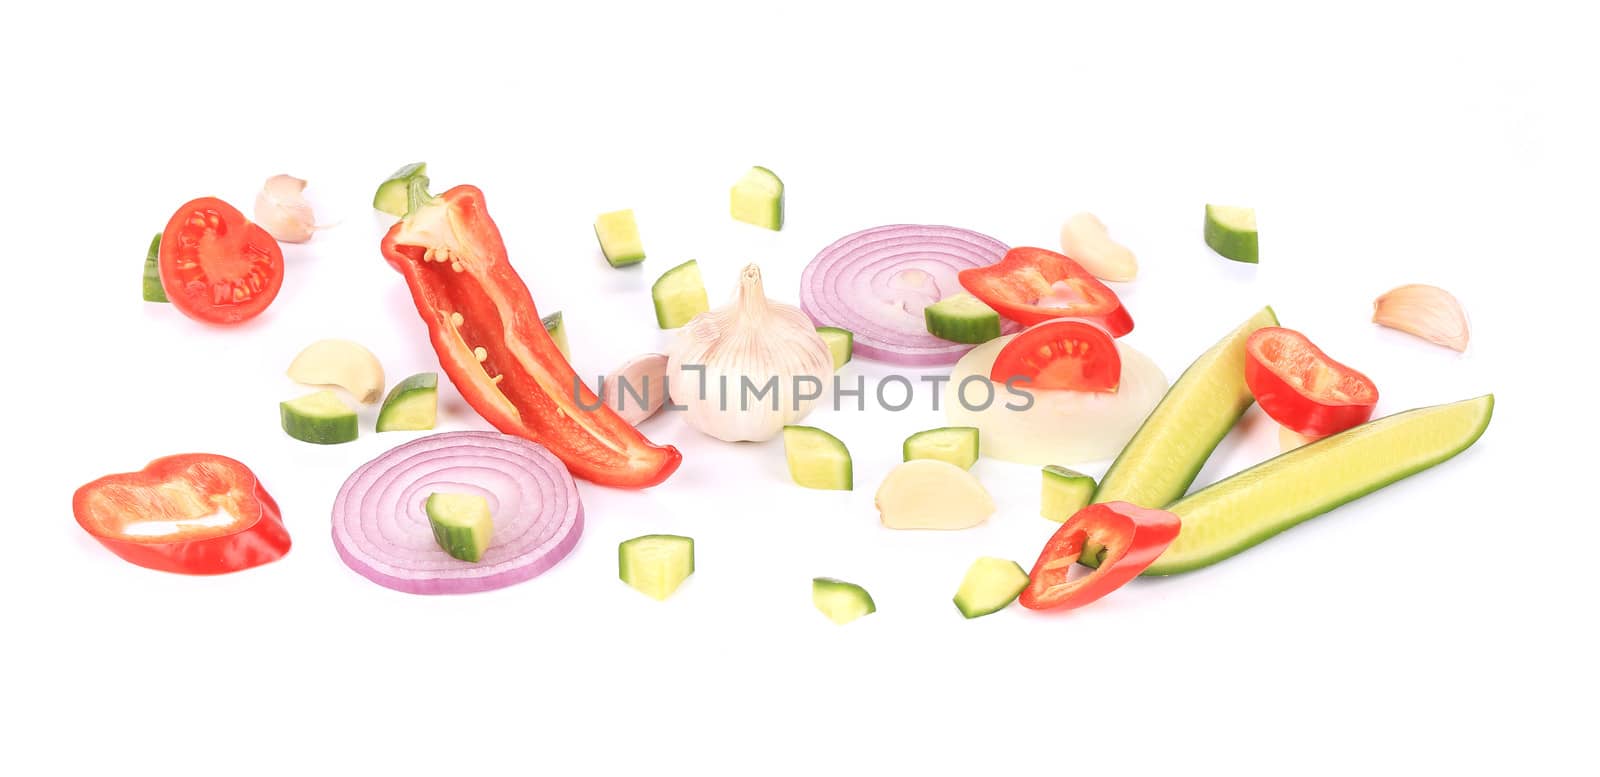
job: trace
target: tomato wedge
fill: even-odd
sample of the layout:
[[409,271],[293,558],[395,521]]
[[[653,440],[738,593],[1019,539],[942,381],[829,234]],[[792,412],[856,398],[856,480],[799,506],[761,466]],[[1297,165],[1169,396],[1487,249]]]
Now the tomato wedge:
[[1055,318],[1078,318],[1088,320],[1104,327],[1115,338],[1133,331],[1133,320],[1115,293],[1076,262],[1063,254],[1036,247],[1018,247],[1008,251],[999,263],[959,271],[958,280],[965,289],[1005,317],[1024,325],[1031,325]]
[[[1048,540],[1030,574],[1030,583],[1019,596],[1019,602],[1029,609],[1071,609],[1092,603],[1137,577],[1156,560],[1179,534],[1182,521],[1174,514],[1163,510],[1143,508],[1124,501],[1089,505],[1071,516]],[[1090,542],[1103,545],[1105,550],[1097,569],[1076,578],[1070,577],[1085,545]]]
[[283,260],[279,245],[264,229],[248,221],[241,212],[216,197],[204,197],[187,202],[173,214],[162,235],[158,264],[160,282],[170,302],[187,316],[206,323],[235,324],[257,316],[273,301],[282,284]]
[[155,459],[141,471],[104,476],[81,487],[73,495],[73,511],[80,526],[108,549],[130,563],[162,571],[198,575],[221,574],[272,562],[288,553],[291,543],[276,503],[246,466],[232,458],[211,454],[183,454]]
[[1015,379],[1024,387],[1038,390],[1053,389],[1092,392],[1115,392],[1120,384],[1121,363],[1119,351],[1111,335],[1098,326],[1082,321],[1067,319],[1055,319],[1033,326],[1013,338],[1003,346],[991,369],[990,379],[997,383],[1008,383]]
[[1376,385],[1367,376],[1329,357],[1300,332],[1282,327],[1265,327],[1254,332],[1247,341],[1245,378],[1247,386],[1264,411],[1286,429],[1315,440],[1367,422],[1372,415],[1379,397]]

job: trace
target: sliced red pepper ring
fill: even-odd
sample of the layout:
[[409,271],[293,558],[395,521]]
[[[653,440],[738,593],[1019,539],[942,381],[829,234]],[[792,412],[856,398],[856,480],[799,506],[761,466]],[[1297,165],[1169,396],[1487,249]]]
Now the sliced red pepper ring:
[[957,277],[964,288],[1005,317],[1026,325],[1033,325],[1052,318],[1078,318],[1091,321],[1105,328],[1115,338],[1133,331],[1133,320],[1115,293],[1076,262],[1062,254],[1036,247],[1012,248],[997,264],[960,271]]
[[[1030,574],[1030,582],[1019,597],[1020,604],[1031,609],[1071,609],[1092,603],[1137,577],[1158,558],[1178,535],[1181,525],[1178,516],[1163,510],[1144,508],[1125,502],[1108,502],[1085,507],[1066,520],[1047,542]],[[1097,569],[1074,575],[1078,559],[1086,543],[1104,545],[1105,552]]]
[[80,526],[113,553],[134,564],[153,569],[184,574],[205,575],[233,572],[271,562],[285,555],[292,545],[277,505],[248,467],[233,459],[213,454],[184,454],[155,459],[141,471],[104,476],[79,488],[73,496],[73,511]]
[[403,274],[445,373],[476,412],[502,432],[538,442],[559,457],[573,475],[603,485],[640,489],[663,482],[678,466],[682,457],[674,447],[654,445],[601,401],[580,380],[546,330],[528,290],[509,262],[498,228],[488,214],[481,191],[471,186],[458,186],[434,198],[425,193],[425,178],[412,181],[411,206],[405,218],[388,230],[381,248],[388,263]]
[[1097,325],[1080,320],[1056,319],[1037,324],[1017,335],[1002,347],[991,368],[990,381],[1010,385],[1014,379],[1023,387],[1038,390],[1065,390],[1091,392],[1115,392],[1120,385],[1121,359],[1115,341],[1107,331]]
[[1308,438],[1317,439],[1360,425],[1371,418],[1379,397],[1375,383],[1362,373],[1329,357],[1300,332],[1282,327],[1265,327],[1254,332],[1247,341],[1245,378],[1247,386],[1264,411],[1282,426]]

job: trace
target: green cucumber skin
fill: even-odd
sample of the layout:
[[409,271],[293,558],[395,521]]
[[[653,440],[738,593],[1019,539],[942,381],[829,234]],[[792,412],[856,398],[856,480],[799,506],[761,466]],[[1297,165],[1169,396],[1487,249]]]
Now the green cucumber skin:
[[970,295],[964,294],[938,301],[924,309],[925,327],[930,334],[944,340],[966,344],[982,344],[1001,336],[1001,325],[998,313]]
[[[1047,464],[1042,470],[1041,509],[1041,517],[1058,522],[1064,522],[1079,510],[1091,503],[1097,486],[1092,477],[1067,468]],[[1052,507],[1052,495],[1059,496],[1061,502],[1071,504],[1073,509],[1054,511],[1047,508]],[[1059,516],[1051,513],[1060,512]]]
[[280,417],[282,428],[290,437],[305,442],[322,445],[340,444],[357,440],[359,433],[358,416],[353,412],[333,418],[314,418],[304,416],[290,406],[290,402],[282,402],[280,406]]
[[777,194],[768,202],[761,202],[763,213],[753,214],[748,218],[741,215],[739,183],[743,183],[743,178],[735,184],[732,194],[731,212],[734,220],[774,231],[781,231],[785,218],[785,201],[786,189],[780,177],[768,168],[755,165],[750,172],[759,171],[772,179],[777,185]]
[[1258,233],[1246,234],[1230,230],[1213,220],[1210,215],[1209,206],[1204,229],[1204,242],[1217,254],[1233,261],[1254,264],[1259,264],[1259,248]]
[[709,302],[699,270],[697,260],[691,259],[665,272],[651,286],[651,296],[659,329],[676,329],[686,325],[696,316],[709,310]]
[[[1029,582],[1029,574],[1016,562],[1004,559],[988,559],[1008,565],[1007,570],[1013,570],[1020,579],[1015,587],[1003,601],[995,600],[986,606],[963,598],[963,591],[959,590],[952,600],[960,613],[967,619],[982,617],[998,612],[1006,608],[1018,598]],[[968,575],[979,568],[985,559],[979,559],[969,570]],[[964,577],[963,586],[967,583]]]
[[851,361],[853,354],[853,332],[835,327],[822,326],[815,329],[829,347],[830,351],[834,358],[834,370],[838,370]]
[[1272,477],[1277,470],[1304,458],[1317,456],[1321,447],[1346,435],[1394,425],[1409,417],[1472,403],[1483,403],[1481,420],[1459,444],[1439,450],[1435,455],[1395,470],[1376,480],[1353,490],[1332,495],[1320,502],[1310,501],[1297,511],[1282,513],[1273,520],[1263,521],[1251,532],[1232,541],[1219,544],[1209,552],[1178,559],[1159,558],[1142,574],[1146,576],[1168,576],[1193,571],[1230,558],[1290,528],[1455,457],[1472,446],[1487,429],[1493,414],[1494,398],[1491,394],[1450,404],[1420,408],[1382,418],[1282,454],[1229,477],[1179,500],[1165,508],[1187,522],[1186,514],[1192,515],[1214,500],[1226,497],[1234,483],[1248,483]]
[[828,610],[824,610],[819,599],[842,599],[862,611],[845,624],[876,612],[875,602],[868,591],[860,585],[833,578],[820,577],[813,579],[813,605],[833,621],[833,615]]
[[143,268],[143,300],[147,302],[168,303],[169,299],[166,295],[159,274],[159,249],[161,242],[162,234],[157,232],[149,245]]
[[562,311],[557,311],[541,319],[543,325],[563,356],[570,362],[571,358],[569,342],[565,331]]
[[[376,421],[375,432],[431,430],[436,425],[437,415],[437,390],[438,378],[437,373],[419,373],[402,380],[393,387],[382,403]],[[411,402],[430,397],[434,404],[434,416],[426,426],[406,424],[401,416],[403,411]]]
[[[976,462],[980,454],[980,444],[979,429],[975,427],[942,427],[915,433],[905,440],[902,447],[903,461],[909,461],[919,458],[925,458],[945,461],[969,470]],[[936,455],[922,448],[924,443],[935,444],[939,441],[947,438],[954,439],[958,438],[957,443],[960,448],[961,460],[954,460]]]
[[[1125,471],[1139,466],[1142,462],[1128,460],[1129,452],[1153,424],[1179,422],[1175,419],[1161,419],[1162,412],[1184,386],[1185,382],[1202,363],[1211,366],[1209,357],[1226,342],[1237,339],[1237,346],[1242,352],[1249,333],[1266,326],[1278,326],[1279,322],[1273,309],[1268,305],[1230,332],[1199,356],[1171,386],[1166,395],[1145,420],[1103,476],[1094,493],[1091,504],[1113,501],[1125,501],[1147,508],[1158,508],[1182,498],[1217,447],[1255,401],[1244,383],[1243,368],[1237,373],[1237,407],[1228,422],[1204,448],[1203,455],[1196,456],[1187,472],[1180,472],[1163,493],[1152,499],[1141,499],[1128,492],[1146,479],[1136,474],[1127,477],[1131,482],[1125,485],[1119,481]],[[1091,567],[1097,567],[1104,548],[1098,543],[1086,542],[1079,562]]]
[[[1238,379],[1243,395],[1229,424],[1205,449],[1203,456],[1195,457],[1192,467],[1173,483],[1170,493],[1153,504],[1141,504],[1142,507],[1155,508],[1181,497],[1196,478],[1211,454],[1254,401],[1244,384],[1242,369]],[[1139,463],[1126,461],[1124,456],[1119,454],[1102,478],[1095,492],[1094,503],[1113,501],[1135,501],[1119,493],[1119,477],[1122,471]],[[1167,394],[1142,424],[1125,448],[1125,452],[1145,433],[1150,424],[1158,421],[1164,407],[1200,362],[1212,353],[1208,348],[1172,385]],[[1242,328],[1251,324],[1255,317],[1265,313],[1267,321],[1251,329],[1278,325],[1278,319],[1269,305],[1254,315],[1250,321],[1230,332],[1223,340],[1230,338]],[[1243,348],[1242,339],[1239,345]]]
[[411,179],[426,176],[426,163],[419,162],[405,165],[398,169],[381,183],[374,196],[373,207],[377,210],[402,219],[409,208],[408,195],[408,187]]

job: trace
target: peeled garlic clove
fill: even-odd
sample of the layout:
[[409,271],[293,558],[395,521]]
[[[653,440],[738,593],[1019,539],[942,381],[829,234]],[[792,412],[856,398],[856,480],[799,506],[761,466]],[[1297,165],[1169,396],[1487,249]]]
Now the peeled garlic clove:
[[941,460],[917,459],[899,464],[885,479],[875,495],[875,504],[879,511],[881,523],[890,529],[922,529],[961,530],[981,524],[995,512],[995,503],[977,478],[965,469]]
[[286,175],[279,175],[269,178],[255,200],[254,221],[276,239],[283,242],[299,243],[309,241],[317,228],[313,211],[303,195],[307,181]]
[[347,391],[363,404],[373,404],[381,398],[385,382],[384,372],[378,359],[365,347],[348,340],[328,339],[315,342],[300,352],[291,363],[287,371],[288,378],[298,383],[320,386],[336,386]]
[[1083,212],[1072,215],[1063,225],[1061,231],[1061,244],[1063,253],[1077,262],[1095,277],[1105,280],[1120,282],[1133,280],[1137,274],[1137,261],[1131,250],[1112,240],[1102,222],[1091,213]]
[[1372,319],[1375,323],[1409,333],[1434,343],[1463,352],[1468,345],[1469,331],[1466,315],[1457,299],[1448,292],[1435,286],[1420,284],[1409,284],[1393,289],[1376,299]]
[[627,361],[613,374],[603,377],[600,395],[607,405],[631,425],[636,425],[654,415],[664,404],[666,396],[668,357],[662,354],[645,354]]

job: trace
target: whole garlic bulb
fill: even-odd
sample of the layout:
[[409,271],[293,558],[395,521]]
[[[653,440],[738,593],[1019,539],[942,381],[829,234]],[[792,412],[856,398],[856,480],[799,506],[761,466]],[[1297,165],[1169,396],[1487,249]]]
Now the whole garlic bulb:
[[669,352],[667,372],[673,403],[685,407],[684,420],[701,432],[724,441],[765,441],[779,434],[784,426],[802,419],[824,393],[833,373],[832,354],[808,317],[798,307],[770,301],[765,297],[759,268],[753,263],[742,270],[738,291],[730,305],[697,315],[680,332]]

